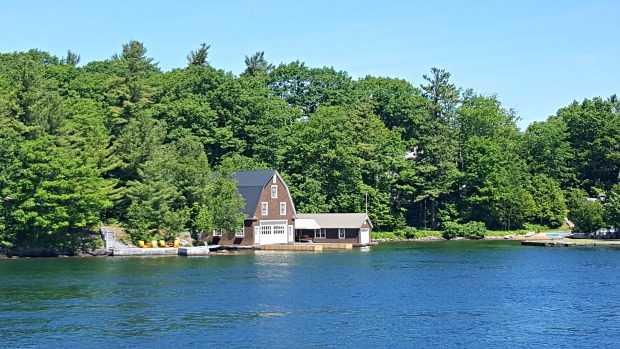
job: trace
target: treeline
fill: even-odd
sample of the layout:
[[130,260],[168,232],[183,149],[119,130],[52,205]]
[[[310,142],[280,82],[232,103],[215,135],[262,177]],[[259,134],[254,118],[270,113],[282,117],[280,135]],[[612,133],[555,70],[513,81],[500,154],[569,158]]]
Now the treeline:
[[204,44],[188,54],[188,66],[162,73],[141,42],[131,41],[109,60],[79,64],[79,56],[70,51],[62,59],[37,50],[0,54],[0,244],[4,246],[50,246],[74,248],[84,230],[102,223],[126,226],[135,240],[187,231],[197,234],[210,229],[234,230],[242,220],[237,210],[243,203],[228,175],[236,170],[279,169],[289,186],[299,212],[362,212],[367,208],[376,229],[390,232],[413,227],[420,229],[443,229],[447,223],[483,222],[487,229],[516,230],[529,223],[558,228],[567,214],[566,202],[581,205],[577,198],[608,192],[611,201],[620,166],[620,121],[617,97],[585,99],[562,108],[545,122],[534,123],[523,132],[518,131],[516,112],[502,107],[497,98],[452,85],[449,72],[434,68],[416,84],[399,79],[368,76],[356,81],[345,72],[327,68],[311,68],[298,61],[274,66],[260,52],[245,58],[246,69],[238,76],[211,66],[208,61],[209,46]]

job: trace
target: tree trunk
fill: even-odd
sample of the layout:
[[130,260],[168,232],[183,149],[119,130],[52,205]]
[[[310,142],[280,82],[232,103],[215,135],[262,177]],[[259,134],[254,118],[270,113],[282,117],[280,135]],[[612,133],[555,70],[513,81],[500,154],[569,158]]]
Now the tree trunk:
[[433,198],[431,198],[431,229],[435,229],[437,225],[436,222],[436,215],[437,201]]

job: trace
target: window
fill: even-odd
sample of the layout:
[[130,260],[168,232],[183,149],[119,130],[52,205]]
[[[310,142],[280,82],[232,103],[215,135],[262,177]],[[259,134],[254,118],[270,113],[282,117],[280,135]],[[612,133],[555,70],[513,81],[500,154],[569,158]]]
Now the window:
[[319,230],[315,230],[315,238],[320,238],[325,239],[326,237],[326,229],[321,229]]
[[261,225],[260,227],[260,231],[261,235],[271,235],[272,233],[272,226],[266,225]]
[[276,185],[272,185],[271,188],[271,198],[277,198],[278,196],[278,186]]
[[280,205],[280,215],[286,215],[286,202],[281,202]]
[[221,231],[213,230],[213,236],[222,236],[222,232]]
[[286,228],[287,220],[261,220],[260,223],[260,234],[263,235],[286,234]]
[[266,202],[262,202],[261,205],[261,215],[268,215],[268,203]]
[[338,235],[339,239],[344,239],[346,235],[345,233],[345,229],[339,228],[338,231]]
[[273,233],[276,234],[285,234],[286,230],[286,226],[284,225],[274,225],[273,228]]
[[241,227],[236,230],[235,235],[237,237],[243,237],[244,235],[244,229],[245,228]]

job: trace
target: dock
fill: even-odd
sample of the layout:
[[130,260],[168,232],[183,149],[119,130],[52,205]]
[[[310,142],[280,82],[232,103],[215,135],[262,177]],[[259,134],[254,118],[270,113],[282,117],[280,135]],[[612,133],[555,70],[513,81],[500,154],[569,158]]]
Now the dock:
[[561,241],[555,240],[526,240],[521,242],[521,245],[529,246],[552,247],[611,247],[620,248],[620,241],[584,241],[580,242],[579,240],[574,241],[560,240]]
[[170,248],[140,248],[136,247],[122,248],[114,248],[111,256],[201,256],[205,256],[215,252],[237,251],[258,250],[281,251],[306,251],[321,252],[325,250],[351,250],[355,247],[370,246],[370,244],[334,243],[294,243],[294,244],[256,245],[247,246],[237,245],[215,245],[188,247]]
[[354,247],[352,243],[320,243],[317,245],[321,245],[323,248],[323,250],[350,250]]
[[303,244],[293,244],[271,245],[261,245],[259,249],[264,250],[275,251],[273,250],[282,251],[306,251],[323,252],[323,244],[313,244],[305,243]]
[[325,250],[352,250],[354,244],[350,243],[296,243],[292,244],[287,244],[265,245],[260,246],[259,249],[264,250],[270,250],[293,251],[312,251],[321,252]]

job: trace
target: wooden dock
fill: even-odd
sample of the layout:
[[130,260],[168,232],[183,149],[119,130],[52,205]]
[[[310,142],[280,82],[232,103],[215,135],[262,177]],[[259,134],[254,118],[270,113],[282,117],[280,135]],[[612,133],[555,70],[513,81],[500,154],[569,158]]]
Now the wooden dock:
[[352,243],[320,243],[317,245],[321,245],[323,248],[323,250],[350,250],[354,247]]
[[267,245],[263,245],[259,247],[262,250],[271,250],[294,251],[313,251],[320,252],[326,250],[352,250],[354,244],[350,243],[297,243],[293,244],[285,244]]
[[276,250],[281,251],[308,251],[323,252],[323,244],[285,244],[283,245],[261,245],[260,248],[262,250],[268,250],[272,251]]

